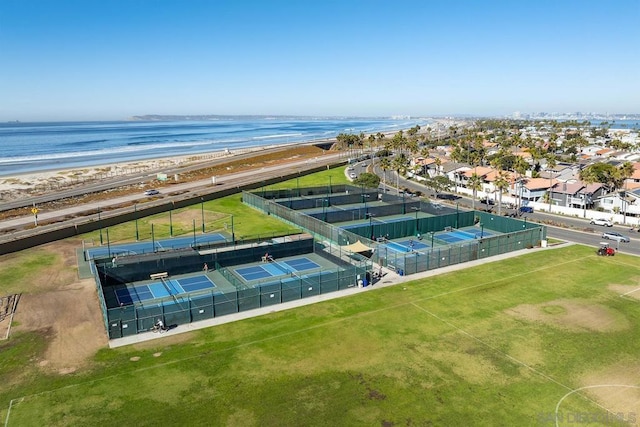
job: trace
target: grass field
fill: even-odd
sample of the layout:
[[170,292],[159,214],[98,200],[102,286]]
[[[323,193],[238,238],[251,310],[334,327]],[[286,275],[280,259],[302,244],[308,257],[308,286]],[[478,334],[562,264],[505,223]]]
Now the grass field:
[[[241,194],[237,194],[194,205],[173,211],[141,218],[137,222],[137,240],[136,236],[136,222],[132,221],[118,225],[109,228],[109,241],[114,244],[138,240],[152,240],[152,225],[155,240],[176,236],[192,235],[195,223],[196,233],[200,233],[202,229],[203,217],[206,232],[231,232],[231,215],[233,215],[234,230],[236,235],[239,239],[289,234],[299,232],[298,228],[294,227],[243,204]],[[266,189],[305,187],[328,185],[330,178],[332,185],[343,184],[348,182],[344,173],[344,167],[340,167],[286,181],[266,187]],[[102,241],[106,244],[107,230],[97,230],[80,237],[98,244],[102,233]]]
[[591,247],[571,246],[559,249],[536,250],[523,256],[385,288],[349,297],[256,318],[122,348],[100,350],[86,369],[67,376],[47,373],[32,366],[46,342],[46,336],[30,333],[19,334],[0,346],[1,415],[7,426],[108,425],[351,425],[447,425],[555,425],[557,408],[561,425],[576,425],[577,420],[595,420],[597,424],[615,425],[615,416],[636,420],[640,415],[640,302],[631,291],[640,287],[640,266],[633,256],[597,257]]

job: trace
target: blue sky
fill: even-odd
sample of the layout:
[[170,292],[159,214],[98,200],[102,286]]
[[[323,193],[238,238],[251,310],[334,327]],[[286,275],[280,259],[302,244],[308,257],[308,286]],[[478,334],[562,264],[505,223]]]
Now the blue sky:
[[516,111],[640,113],[640,0],[623,0],[612,2],[584,0],[523,1],[329,0],[268,1],[56,0],[1,0],[0,5],[0,121],[85,120],[116,120],[143,114],[246,114],[354,116],[503,115]]

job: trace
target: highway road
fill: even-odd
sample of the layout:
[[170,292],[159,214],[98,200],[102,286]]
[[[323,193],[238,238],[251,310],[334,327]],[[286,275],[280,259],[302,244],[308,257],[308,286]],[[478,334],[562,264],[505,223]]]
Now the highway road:
[[[147,197],[142,192],[112,199],[93,202],[55,210],[50,212],[42,211],[38,212],[38,220],[42,223],[63,218],[80,217],[84,220],[96,220],[99,210],[104,211],[103,216],[107,215],[107,211],[114,214],[124,211],[132,211],[134,203],[150,205],[154,204],[165,204],[169,201],[202,195],[256,183],[287,174],[304,171],[322,166],[335,164],[343,161],[344,153],[329,153],[310,159],[299,160],[253,170],[218,176],[214,185],[211,178],[204,180],[176,184],[162,188],[159,196]],[[0,221],[0,241],[15,239],[28,234],[33,234],[36,230],[20,230],[35,223],[33,215],[29,214],[21,217]],[[48,227],[59,227],[61,223],[41,226],[37,228],[42,230]],[[119,209],[112,209],[113,206],[124,205],[129,205],[125,208]]]
[[[70,188],[50,192],[46,194],[10,201],[3,201],[0,205],[0,211],[4,211],[24,207],[30,207],[33,205],[40,205],[51,201],[78,196],[90,193],[108,190],[129,185],[134,185],[148,183],[156,180],[157,173],[161,172],[169,176],[180,175],[192,171],[214,166],[232,161],[240,160],[266,154],[273,152],[281,151],[282,147],[268,148],[251,150],[245,153],[230,155],[223,152],[215,153],[220,155],[212,160],[203,160],[196,162],[190,162],[184,165],[177,165],[173,167],[163,167],[159,169],[120,175],[97,180],[93,181]],[[341,153],[336,156],[345,157],[346,153]]]

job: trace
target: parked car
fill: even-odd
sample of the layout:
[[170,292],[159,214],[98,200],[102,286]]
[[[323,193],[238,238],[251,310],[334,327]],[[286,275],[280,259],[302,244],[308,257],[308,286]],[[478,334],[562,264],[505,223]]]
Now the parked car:
[[149,196],[160,194],[160,192],[158,190],[154,189],[149,189],[144,192],[144,195]]
[[493,199],[483,198],[484,199],[480,199],[480,203],[490,205],[495,205],[495,201]]
[[534,211],[533,207],[529,206],[522,206],[519,208],[519,212],[522,213],[533,213]]
[[441,194],[437,194],[436,197],[437,199],[450,200],[456,200],[460,198],[461,197],[453,194],[443,193],[439,193]]
[[611,221],[607,219],[601,218],[597,219],[592,219],[589,224],[596,225],[610,227],[614,226],[613,225]]
[[602,238],[604,239],[608,239],[613,240],[620,242],[628,243],[630,242],[630,238],[619,233],[611,231],[607,231],[602,234]]
[[356,173],[352,172],[348,174],[350,175],[348,176],[352,179],[358,178],[357,177]]

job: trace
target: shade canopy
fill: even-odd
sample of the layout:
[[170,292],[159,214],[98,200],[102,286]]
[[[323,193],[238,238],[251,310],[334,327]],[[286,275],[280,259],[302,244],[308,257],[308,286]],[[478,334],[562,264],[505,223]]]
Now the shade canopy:
[[349,245],[343,246],[343,249],[353,252],[357,253],[369,251],[372,251],[372,248],[369,247],[364,244],[359,240],[358,241],[354,243]]

